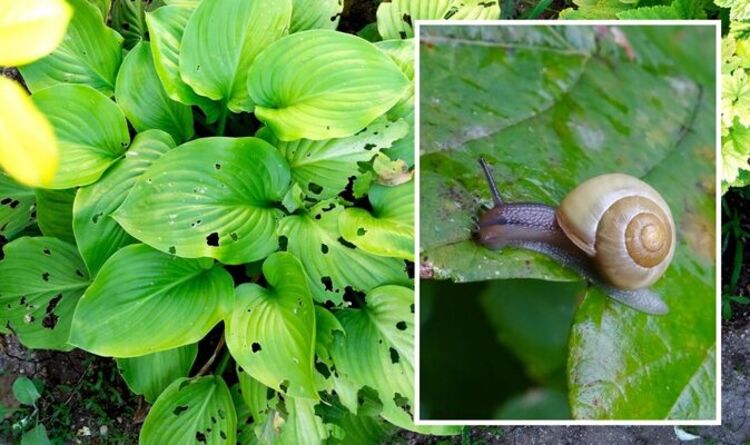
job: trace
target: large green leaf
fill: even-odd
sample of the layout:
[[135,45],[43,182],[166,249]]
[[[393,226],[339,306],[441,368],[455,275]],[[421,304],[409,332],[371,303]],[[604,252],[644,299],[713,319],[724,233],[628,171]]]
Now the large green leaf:
[[[470,240],[475,218],[481,213],[481,204],[491,205],[489,190],[476,160],[483,156],[493,167],[493,175],[504,198],[510,202],[538,202],[555,205],[581,181],[604,172],[624,172],[641,178],[659,191],[670,205],[675,220],[678,243],[673,261],[663,277],[653,287],[671,308],[668,316],[648,316],[614,302],[592,287],[576,312],[568,352],[568,381],[574,418],[663,419],[672,415],[670,410],[701,377],[715,345],[715,182],[714,161],[715,74],[713,65],[701,65],[695,61],[715,58],[713,29],[669,26],[620,28],[638,59],[631,62],[626,51],[605,35],[594,41],[592,29],[575,27],[515,28],[428,28],[422,49],[422,77],[421,235],[422,269],[459,282],[522,277],[564,281],[581,279],[542,256],[510,248],[492,252]],[[716,400],[713,390],[696,391],[691,412],[682,410],[683,419],[710,418]],[[527,299],[526,304],[543,304],[543,300]]]
[[325,421],[335,425],[342,430],[341,432],[343,437],[330,438],[329,443],[334,444],[359,445],[370,445],[376,443],[384,443],[388,436],[393,433],[395,427],[386,422],[382,419],[371,415],[359,414],[354,414],[340,404],[332,404],[328,405],[321,405],[320,410]]
[[58,85],[39,91],[31,96],[33,101],[49,120],[55,131],[60,152],[60,166],[50,188],[62,189],[94,183],[108,167],[123,154],[130,142],[130,138],[125,117],[116,104],[99,92],[85,85]]
[[313,363],[315,343],[315,316],[312,299],[301,264],[292,254],[281,252],[268,256],[263,265],[263,274],[269,285],[268,289],[255,284],[242,284],[237,289],[237,298],[233,312],[226,320],[226,334],[227,344],[234,358],[248,374],[267,386],[282,391],[292,397],[317,398],[313,380]]
[[73,228],[78,247],[91,274],[95,275],[107,259],[122,247],[135,241],[118,224],[111,215],[125,200],[132,187],[143,172],[155,161],[176,145],[168,134],[159,130],[148,130],[136,136],[124,159],[117,162],[95,184],[79,189],[75,199],[73,213]]
[[414,36],[413,23],[417,20],[435,20],[440,19],[467,20],[496,19],[500,18],[500,2],[496,0],[487,1],[479,0],[393,0],[389,2],[382,2],[379,6],[377,12],[377,20],[378,32],[383,39],[405,39]]
[[116,359],[121,374],[131,391],[144,397],[150,403],[154,403],[162,392],[176,379],[188,376],[198,351],[197,343],[138,357]]
[[323,199],[332,198],[343,192],[351,178],[355,181],[362,176],[358,163],[370,161],[379,151],[391,147],[394,142],[408,134],[408,125],[405,121],[390,122],[384,118],[375,121],[362,131],[350,137],[317,141],[305,139],[287,142],[277,140],[267,126],[259,132],[258,136],[276,146],[286,159],[291,169],[292,178],[305,192],[308,197],[315,199]]
[[176,380],[163,392],[149,412],[141,429],[139,441],[140,445],[186,444],[201,443],[215,445],[235,445],[237,418],[231,394],[224,380],[219,376],[208,376],[196,379],[183,378]]
[[247,90],[248,69],[261,51],[273,42],[288,32],[292,9],[292,0],[203,0],[189,19],[182,40],[179,63],[182,79],[199,94],[221,102],[234,112],[252,111],[253,105]]
[[372,212],[354,207],[346,209],[339,217],[339,229],[344,239],[367,252],[376,255],[414,260],[414,180],[401,185],[392,187],[375,184],[371,187],[368,193],[368,197],[373,209]]
[[314,207],[308,212],[286,217],[279,224],[278,233],[288,238],[287,249],[299,258],[306,259],[303,264],[314,299],[322,303],[330,300],[337,304],[342,304],[344,295],[361,291],[367,291],[382,284],[394,284],[411,285],[404,262],[397,259],[371,255],[343,240],[338,225],[339,216],[344,210],[342,206],[333,202],[323,202]]
[[228,264],[241,264],[262,259],[277,249],[276,224],[283,213],[275,203],[281,201],[289,187],[290,175],[288,166],[277,150],[266,142],[255,138],[203,138],[180,146],[161,157],[140,178],[120,208],[113,216],[129,234],[157,249],[186,258],[212,257]]
[[75,239],[73,235],[72,216],[73,201],[76,194],[76,189],[55,190],[39,189],[35,190],[36,200],[37,222],[43,235],[49,237],[57,238],[75,244]]
[[311,399],[290,397],[285,399],[285,407],[288,413],[281,432],[279,443],[283,445],[294,445],[306,443],[315,444],[325,443],[325,441],[329,436],[330,431],[330,426],[324,425],[323,420],[315,413],[315,407],[319,402]]
[[18,234],[35,221],[35,193],[33,189],[22,185],[16,182],[12,179],[4,172],[0,171],[0,237],[12,240]]
[[119,357],[134,357],[170,349],[197,342],[231,310],[235,298],[231,276],[222,268],[214,265],[211,259],[190,260],[167,255],[141,244],[123,247],[104,264],[76,308],[69,343],[99,355]]
[[[368,293],[363,307],[342,309],[335,313],[347,335],[336,335],[331,351],[338,375],[362,387],[366,386],[377,391],[379,399],[383,406],[381,416],[390,422],[407,429],[427,431],[432,428],[415,426],[412,419],[414,367],[413,363],[414,353],[413,317],[411,310],[413,302],[413,290],[398,286],[381,286]],[[455,431],[455,427],[432,427],[435,433],[443,432],[447,433]]]
[[376,41],[376,46],[394,60],[411,82],[409,86],[399,101],[387,113],[388,118],[392,120],[403,119],[407,122],[409,131],[406,136],[397,141],[393,147],[382,151],[393,159],[404,159],[410,166],[414,164],[414,81],[414,39]]
[[293,0],[293,8],[290,26],[291,33],[312,29],[336,29],[344,6],[344,0]]
[[170,98],[187,105],[198,105],[206,114],[208,123],[214,122],[218,117],[221,105],[195,93],[192,88],[183,81],[180,75],[179,63],[182,38],[189,19],[198,3],[194,4],[167,5],[159,8],[152,12],[145,12],[146,22],[150,33],[152,55],[156,71],[167,94]]
[[361,130],[394,105],[408,88],[409,82],[393,61],[370,43],[356,36],[328,30],[311,30],[297,33],[283,38],[272,44],[258,56],[248,75],[247,84],[252,100],[256,103],[255,113],[258,118],[269,126],[278,138],[285,141],[300,139],[311,139],[316,140],[348,137]]
[[143,39],[147,32],[144,14],[146,7],[146,0],[114,0],[114,4],[112,8],[112,27],[122,35],[124,39],[124,48],[130,50]]
[[260,382],[252,377],[238,365],[237,373],[240,386],[242,399],[252,414],[254,423],[259,425],[264,423],[271,412],[275,407],[279,399],[275,391]]
[[122,59],[122,37],[103,23],[101,12],[86,0],[67,0],[74,8],[73,17],[68,27],[65,39],[50,55],[19,68],[30,91],[34,93],[44,88],[60,84],[84,84],[92,87],[108,96],[113,94],[116,76]]
[[5,258],[0,264],[0,324],[16,333],[22,343],[29,348],[68,350],[73,348],[67,341],[76,304],[89,283],[84,264],[74,246],[54,238],[38,237],[22,237],[3,247]]
[[117,102],[137,132],[141,132],[150,129],[159,129],[165,131],[171,135],[178,144],[189,139],[194,135],[192,111],[189,106],[174,101],[166,94],[154,67],[151,50],[147,43],[141,42],[136,45],[125,58],[117,78],[115,89],[115,95]]
[[88,0],[88,2],[95,6],[100,13],[102,17],[102,21],[106,22],[108,18],[111,7],[111,0]]

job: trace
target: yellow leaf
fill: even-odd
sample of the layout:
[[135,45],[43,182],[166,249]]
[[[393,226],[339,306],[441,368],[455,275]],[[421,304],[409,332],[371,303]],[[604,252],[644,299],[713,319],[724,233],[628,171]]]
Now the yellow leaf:
[[53,129],[43,113],[38,110],[22,87],[10,79],[0,76],[0,125],[0,164],[11,177],[23,184],[36,187],[50,184],[58,168],[59,158],[56,138]]
[[0,0],[0,66],[18,66],[26,64],[45,56],[52,52],[62,40],[65,35],[66,29],[73,12],[71,7],[63,0]]

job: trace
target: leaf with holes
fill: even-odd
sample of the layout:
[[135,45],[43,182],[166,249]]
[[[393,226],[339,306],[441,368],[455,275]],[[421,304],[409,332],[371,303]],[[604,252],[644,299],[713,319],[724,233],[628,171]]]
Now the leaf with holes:
[[274,147],[257,138],[203,138],[177,147],[164,155],[142,174],[125,201],[113,216],[129,234],[159,250],[187,258],[211,257],[228,264],[240,264],[263,259],[278,248],[275,227],[283,212],[277,206],[288,190],[290,181],[289,169],[284,159]]
[[125,246],[107,260],[76,308],[69,343],[98,355],[118,357],[134,357],[170,349],[197,342],[231,310],[235,298],[231,276],[222,267],[214,265],[211,259],[190,260],[167,255],[141,244]]
[[32,95],[32,99],[39,109],[46,115],[53,127],[57,136],[60,153],[60,166],[49,188],[62,189],[94,183],[109,166],[123,154],[130,142],[130,138],[125,117],[117,105],[101,93],[85,85],[58,85],[40,91]]
[[148,130],[136,136],[124,159],[120,160],[109,169],[98,182],[78,190],[73,207],[73,228],[78,246],[91,274],[95,275],[107,259],[123,246],[133,243],[134,239],[112,218],[113,214],[125,200],[131,189],[143,172],[165,153],[175,146],[173,139],[166,133],[159,130]]
[[137,132],[142,132],[149,129],[157,129],[165,131],[171,135],[178,144],[189,139],[194,135],[192,111],[189,106],[173,101],[166,93],[162,86],[153,64],[151,50],[147,43],[141,42],[136,45],[125,58],[117,78],[115,89],[115,97],[118,104]]
[[401,99],[388,111],[387,116],[390,120],[402,119],[408,123],[408,132],[406,136],[395,142],[391,148],[382,151],[392,159],[401,159],[407,162],[410,166],[414,164],[414,70],[414,39],[398,40],[387,40],[374,43],[378,48],[393,59],[411,82]]
[[410,181],[395,187],[391,187],[375,184],[369,190],[368,197],[373,209],[372,212],[358,208],[349,208],[342,212],[339,218],[339,229],[344,239],[365,251],[374,255],[401,258],[414,261],[414,181]]
[[196,358],[198,350],[197,344],[191,344],[180,347],[142,356],[127,358],[120,358],[116,360],[120,373],[130,389],[136,394],[143,395],[146,401],[153,404],[159,396],[175,379],[187,377]]
[[[361,291],[367,291],[379,285],[388,283],[392,284],[411,285],[405,263],[401,260],[372,255],[344,240],[339,230],[338,219],[344,208],[335,202],[324,202],[315,206],[308,212],[284,218],[279,224],[278,233],[288,239],[287,249],[297,257],[306,259],[303,264],[314,299],[322,304],[330,300],[336,304],[341,304],[345,298],[353,298]],[[355,263],[359,267],[352,267]]]
[[73,203],[76,193],[75,189],[56,190],[36,189],[35,193],[36,197],[36,201],[37,223],[41,231],[44,236],[57,238],[71,243],[75,243],[75,239],[73,235],[72,220],[72,211]]
[[179,63],[182,38],[186,26],[197,5],[197,1],[192,4],[167,5],[150,12],[146,12],[145,16],[151,40],[150,42],[155,69],[168,96],[174,100],[189,105],[198,105],[206,115],[207,122],[212,123],[218,118],[221,106],[219,103],[197,94],[180,76]]
[[126,50],[130,50],[145,38],[147,29],[145,21],[144,12],[147,6],[145,0],[114,0],[114,4],[112,8],[111,19],[112,27],[122,35],[124,39],[123,45]]
[[202,443],[216,445],[235,445],[237,422],[236,413],[231,394],[224,380],[218,376],[207,376],[194,379],[182,378],[174,381],[159,397],[147,415],[140,433],[139,444],[144,445],[162,445],[168,443]]
[[292,397],[285,398],[285,407],[288,414],[282,428],[279,443],[285,445],[293,445],[305,443],[324,443],[330,434],[331,426],[324,424],[322,419],[316,413],[316,405],[320,406],[318,401],[311,399]]
[[279,141],[267,127],[261,130],[257,135],[278,148],[289,164],[293,179],[305,192],[308,197],[318,200],[332,198],[343,192],[350,181],[357,181],[363,174],[358,165],[369,161],[381,150],[391,147],[393,143],[406,135],[408,131],[406,121],[390,122],[383,118],[375,121],[362,131],[352,136],[345,138],[314,141],[305,139],[287,142]]
[[225,320],[227,344],[234,358],[249,375],[266,385],[292,397],[317,398],[313,382],[313,361],[315,342],[315,315],[312,300],[300,261],[289,253],[279,252],[268,257],[263,265],[263,273],[269,285],[268,289],[255,284],[243,284],[238,287],[236,305],[231,315]]
[[115,80],[122,58],[122,37],[103,23],[100,11],[86,0],[67,0],[75,9],[66,33],[66,37],[58,47],[49,55],[19,69],[30,91],[34,93],[42,89],[61,84],[82,84],[90,86],[108,96],[113,94]]
[[406,39],[414,36],[413,23],[417,20],[435,20],[439,19],[466,20],[500,19],[500,0],[485,1],[481,0],[394,0],[389,2],[382,2],[379,6],[377,12],[377,25],[379,34],[385,39]]
[[276,41],[258,56],[247,77],[247,84],[252,100],[256,103],[255,116],[266,124],[280,140],[287,141],[302,139],[318,140],[347,137],[363,129],[397,102],[408,88],[409,82],[395,63],[372,44],[358,37],[338,32],[325,30],[311,30],[293,34]]
[[24,186],[16,182],[5,173],[0,171],[0,237],[5,239],[12,240],[27,227],[35,222],[35,193],[33,189]]
[[290,28],[291,33],[312,29],[336,29],[338,25],[344,6],[344,0],[293,0],[293,7]]
[[247,89],[248,70],[264,48],[287,33],[292,13],[292,0],[203,0],[189,19],[182,38],[179,65],[182,79],[199,94],[214,100],[220,101],[233,112],[253,111],[253,103],[249,96]]
[[62,350],[67,351],[73,348],[67,341],[74,309],[79,299],[89,284],[85,266],[74,246],[54,238],[40,237],[24,237],[13,241],[4,247],[5,258],[0,263],[0,325],[9,327],[26,347],[33,348]]

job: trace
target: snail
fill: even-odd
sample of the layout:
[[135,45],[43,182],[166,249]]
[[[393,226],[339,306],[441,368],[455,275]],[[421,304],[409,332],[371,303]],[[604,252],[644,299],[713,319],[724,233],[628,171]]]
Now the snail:
[[676,244],[674,220],[668,205],[657,191],[641,180],[628,175],[616,173],[597,176],[582,183],[569,193],[557,208],[539,203],[507,203],[502,200],[488,165],[480,159],[495,205],[479,218],[474,236],[478,243],[492,249],[501,249],[506,246],[518,247],[542,253],[564,266],[573,270],[598,287],[615,300],[643,312],[651,314],[666,314],[669,308],[657,293],[648,288],[664,274],[673,256]]

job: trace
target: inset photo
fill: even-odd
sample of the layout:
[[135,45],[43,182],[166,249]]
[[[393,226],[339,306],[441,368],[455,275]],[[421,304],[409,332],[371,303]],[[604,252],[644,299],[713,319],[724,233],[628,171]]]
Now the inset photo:
[[417,288],[417,419],[422,424],[469,423],[594,423],[608,421],[678,424],[718,424],[720,417],[719,305],[717,271],[718,194],[717,157],[719,146],[717,91],[720,22],[645,24],[605,22],[596,24],[417,23],[418,160],[417,167],[419,281]]

